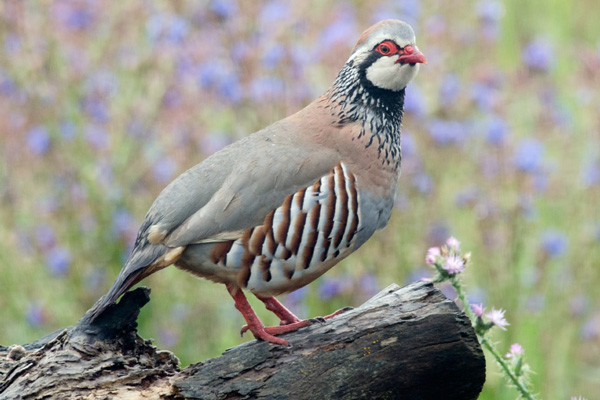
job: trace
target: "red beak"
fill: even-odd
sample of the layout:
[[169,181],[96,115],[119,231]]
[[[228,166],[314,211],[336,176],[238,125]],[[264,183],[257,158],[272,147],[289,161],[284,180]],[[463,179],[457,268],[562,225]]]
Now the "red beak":
[[424,56],[417,48],[413,46],[407,45],[404,49],[404,54],[399,57],[396,63],[407,64],[412,64],[421,63],[426,64],[427,62]]

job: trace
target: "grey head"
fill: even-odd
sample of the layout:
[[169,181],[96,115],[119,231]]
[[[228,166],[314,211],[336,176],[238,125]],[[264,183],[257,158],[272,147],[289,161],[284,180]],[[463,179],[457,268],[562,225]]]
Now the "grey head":
[[372,26],[363,32],[353,50],[346,64],[351,63],[363,72],[363,77],[376,88],[390,90],[396,92],[403,90],[417,74],[421,63],[426,63],[426,59],[416,46],[416,41],[414,32],[410,25],[400,20],[384,20]]

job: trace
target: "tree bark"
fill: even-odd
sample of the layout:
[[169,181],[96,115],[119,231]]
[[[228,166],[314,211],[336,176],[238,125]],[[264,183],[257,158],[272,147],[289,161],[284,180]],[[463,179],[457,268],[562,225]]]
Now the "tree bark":
[[118,305],[112,307],[91,325],[84,319],[74,327],[56,332],[31,344],[23,346],[0,347],[0,399],[307,399],[477,399],[485,380],[485,359],[469,320],[452,301],[448,300],[430,283],[418,282],[401,288],[393,284],[361,306],[329,320],[282,336],[290,342],[290,347],[283,347],[256,340],[227,350],[219,357],[192,365],[180,371],[178,360],[172,353],[158,349],[137,335],[135,322],[140,309],[149,299],[149,288],[139,288],[126,294]]

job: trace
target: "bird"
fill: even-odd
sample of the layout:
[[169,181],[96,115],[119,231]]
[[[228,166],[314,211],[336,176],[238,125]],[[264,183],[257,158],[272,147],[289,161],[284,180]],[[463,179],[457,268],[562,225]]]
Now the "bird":
[[[108,291],[85,315],[91,323],[129,289],[146,277],[171,265],[205,279],[225,285],[246,322],[241,333],[248,330],[258,339],[288,347],[288,341],[277,336],[313,324],[315,319],[300,320],[274,297],[291,292],[312,282],[360,247],[377,231],[385,227],[390,218],[397,193],[401,162],[400,132],[406,87],[417,75],[420,65],[428,62],[415,44],[415,35],[411,25],[399,20],[383,20],[366,29],[361,35],[333,83],[322,95],[299,111],[223,148],[177,177],[163,189],[149,209],[139,229],[131,255]],[[280,325],[265,327],[248,302],[244,291],[252,293],[281,320]]]

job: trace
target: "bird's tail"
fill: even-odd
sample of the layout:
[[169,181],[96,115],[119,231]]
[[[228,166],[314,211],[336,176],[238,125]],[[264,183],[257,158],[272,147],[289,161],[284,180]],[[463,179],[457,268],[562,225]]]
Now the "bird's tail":
[[167,252],[167,247],[151,245],[140,249],[135,249],[124,267],[119,274],[107,293],[98,300],[91,309],[87,311],[83,318],[87,323],[91,323],[97,318],[124,293],[137,283],[146,277],[162,268],[163,266],[156,267],[152,264],[159,258]]

